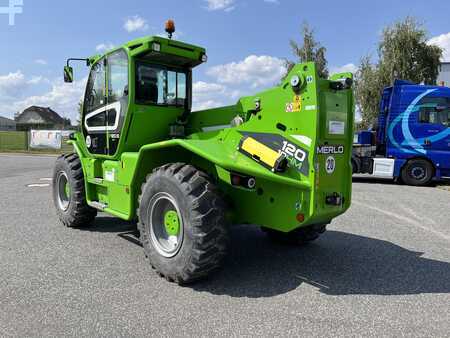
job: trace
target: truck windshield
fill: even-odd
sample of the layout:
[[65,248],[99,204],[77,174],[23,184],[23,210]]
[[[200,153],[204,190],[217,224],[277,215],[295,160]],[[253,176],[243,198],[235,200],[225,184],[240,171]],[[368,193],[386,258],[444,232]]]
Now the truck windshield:
[[136,102],[142,104],[149,104],[171,106],[184,106],[186,102],[186,97],[187,77],[185,72],[168,68],[163,66],[143,64],[137,64],[136,75]]

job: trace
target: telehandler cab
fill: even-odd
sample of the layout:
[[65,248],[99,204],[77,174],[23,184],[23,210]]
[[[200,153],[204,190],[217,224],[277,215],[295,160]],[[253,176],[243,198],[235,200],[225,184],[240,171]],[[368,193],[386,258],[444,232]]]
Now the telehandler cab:
[[[296,64],[279,86],[239,100],[235,105],[219,108],[192,112],[192,69],[208,60],[204,48],[170,39],[174,30],[173,22],[167,22],[168,39],[156,36],[146,37],[132,41],[103,55],[97,55],[84,60],[90,68],[81,117],[81,130],[69,136],[75,152],[57,158],[53,179],[53,196],[59,220],[68,227],[86,226],[93,222],[98,210],[126,220],[137,220],[144,252],[153,268],[168,280],[183,284],[202,278],[218,267],[227,251],[229,224],[259,224],[271,238],[287,242],[298,243],[315,240],[333,218],[345,212],[350,207],[352,169],[351,162],[354,109],[351,73],[334,74],[330,79],[319,78],[314,63]],[[70,58],[64,70],[65,82],[73,82],[73,71]]]

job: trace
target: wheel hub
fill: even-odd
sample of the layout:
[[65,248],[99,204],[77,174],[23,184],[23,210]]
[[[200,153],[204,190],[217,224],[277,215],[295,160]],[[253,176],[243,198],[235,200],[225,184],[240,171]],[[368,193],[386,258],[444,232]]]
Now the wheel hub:
[[180,228],[178,216],[177,212],[173,210],[168,210],[170,211],[167,211],[164,217],[164,223],[166,231],[170,236],[177,236],[179,232]]
[[426,170],[424,168],[420,167],[413,167],[411,171],[411,176],[416,179],[423,179],[426,175]]
[[165,192],[159,192],[151,200],[149,204],[149,219],[150,235],[152,243],[157,252],[163,256],[169,258],[175,256],[179,251],[182,245],[183,237],[183,224],[180,211],[177,203],[171,195]]
[[63,171],[62,171],[58,173],[56,181],[58,205],[61,210],[65,211],[69,208],[70,202],[70,186],[67,174]]

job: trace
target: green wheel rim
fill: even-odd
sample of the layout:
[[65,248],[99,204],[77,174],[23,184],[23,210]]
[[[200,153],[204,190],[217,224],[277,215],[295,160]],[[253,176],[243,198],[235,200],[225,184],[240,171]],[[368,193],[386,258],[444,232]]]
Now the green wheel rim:
[[64,190],[67,198],[68,197],[69,199],[70,195],[70,187],[69,182],[66,182],[65,188]]
[[164,219],[164,223],[167,234],[171,236],[177,236],[179,233],[180,229],[180,225],[178,216],[177,212],[173,210],[170,210],[165,213]]

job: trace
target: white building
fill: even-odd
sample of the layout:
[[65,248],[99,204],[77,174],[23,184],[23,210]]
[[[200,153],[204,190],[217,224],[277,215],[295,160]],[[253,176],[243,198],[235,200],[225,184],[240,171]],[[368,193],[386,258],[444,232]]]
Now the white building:
[[16,122],[13,120],[0,116],[0,131],[15,131],[16,129]]
[[439,74],[437,80],[437,85],[450,87],[450,62],[442,62],[439,68]]

